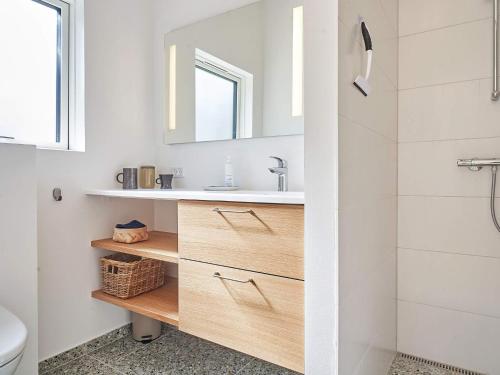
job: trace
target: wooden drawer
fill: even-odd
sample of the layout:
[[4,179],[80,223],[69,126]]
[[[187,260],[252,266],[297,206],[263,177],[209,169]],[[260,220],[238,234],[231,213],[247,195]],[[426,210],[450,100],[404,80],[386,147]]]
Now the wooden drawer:
[[[217,343],[296,371],[304,373],[304,281],[297,280],[240,270],[181,259],[179,266],[179,328],[188,333]],[[217,272],[221,276],[243,281],[252,279],[253,282],[244,283],[213,277]]]
[[181,201],[178,206],[179,256],[182,258],[229,266],[237,268],[300,279],[304,278],[303,262],[304,252],[304,210],[302,205],[281,205],[191,201]]

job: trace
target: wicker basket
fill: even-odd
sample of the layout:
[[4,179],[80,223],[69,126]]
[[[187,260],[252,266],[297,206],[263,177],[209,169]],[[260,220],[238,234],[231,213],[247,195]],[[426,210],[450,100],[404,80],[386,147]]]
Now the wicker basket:
[[130,244],[148,240],[149,238],[149,234],[147,230],[147,226],[142,228],[133,228],[129,229],[119,228],[114,228],[113,241],[117,242]]
[[160,287],[165,284],[165,268],[164,263],[158,260],[151,259],[125,254],[115,254],[101,258],[102,289],[104,292],[124,299],[133,297]]

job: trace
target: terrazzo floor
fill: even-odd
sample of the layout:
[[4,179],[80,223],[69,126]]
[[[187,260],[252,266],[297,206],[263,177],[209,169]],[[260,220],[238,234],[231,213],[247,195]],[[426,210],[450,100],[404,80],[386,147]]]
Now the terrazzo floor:
[[181,332],[174,328],[165,326],[161,337],[148,344],[138,343],[130,336],[130,327],[125,327],[88,343],[40,363],[39,368],[39,375],[161,375],[299,375],[299,374],[241,353]]
[[[173,327],[165,325],[162,331],[162,335],[156,340],[147,344],[138,343],[131,338],[130,326],[123,327],[80,346],[58,355],[40,363],[39,368],[39,375],[184,375],[300,375],[297,373],[241,353],[181,332]],[[456,375],[459,373],[417,362],[397,355],[387,375]]]

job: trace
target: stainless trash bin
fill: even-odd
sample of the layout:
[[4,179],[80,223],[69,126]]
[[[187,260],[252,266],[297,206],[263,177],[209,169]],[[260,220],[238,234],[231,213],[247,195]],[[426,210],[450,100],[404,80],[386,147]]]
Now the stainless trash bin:
[[160,336],[161,332],[161,327],[162,325],[160,321],[153,319],[147,317],[136,313],[132,313],[132,333],[134,340],[146,343],[156,339]]

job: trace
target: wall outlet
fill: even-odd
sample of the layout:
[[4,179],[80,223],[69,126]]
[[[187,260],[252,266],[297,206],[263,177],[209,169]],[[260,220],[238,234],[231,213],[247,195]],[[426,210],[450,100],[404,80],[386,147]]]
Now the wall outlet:
[[174,178],[183,178],[184,176],[183,168],[177,167],[173,168],[172,169],[172,173]]

